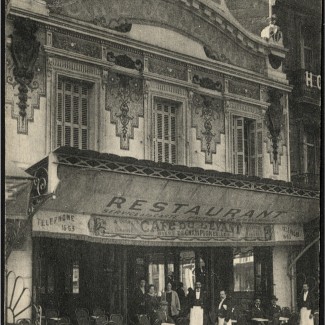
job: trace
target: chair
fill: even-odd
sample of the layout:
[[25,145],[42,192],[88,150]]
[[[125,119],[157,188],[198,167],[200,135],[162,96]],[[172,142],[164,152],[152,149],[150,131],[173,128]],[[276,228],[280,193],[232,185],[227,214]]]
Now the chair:
[[16,321],[16,324],[23,325],[31,325],[31,320],[26,318],[22,319],[20,319]]
[[105,310],[99,307],[96,307],[93,312],[94,317],[95,316],[98,316],[105,315]]
[[285,317],[290,318],[291,314],[290,309],[289,307],[283,307],[281,311],[281,317]]
[[89,315],[89,311],[85,308],[77,308],[75,311],[76,316],[78,324],[79,325],[91,325],[91,321]]
[[79,317],[81,318],[77,318],[77,321],[78,325],[91,325],[94,323],[91,323],[91,321],[89,317]]
[[75,313],[78,320],[78,318],[89,317],[89,313],[88,309],[84,308],[77,308],[75,311]]
[[138,315],[138,321],[140,325],[150,325],[150,321],[148,316],[144,314],[142,315]]
[[109,324],[109,320],[107,315],[98,315],[97,314],[98,318],[96,318],[95,324],[98,325],[105,325]]
[[110,319],[110,321],[114,322],[117,325],[123,325],[123,316],[120,314],[111,314]]
[[58,310],[54,309],[46,309],[45,312],[45,319],[46,325],[56,325],[56,321],[49,319],[51,318],[55,318],[59,317],[59,313]]
[[59,325],[67,325],[71,324],[70,319],[71,318],[64,316],[66,317],[61,317],[59,321],[58,322]]

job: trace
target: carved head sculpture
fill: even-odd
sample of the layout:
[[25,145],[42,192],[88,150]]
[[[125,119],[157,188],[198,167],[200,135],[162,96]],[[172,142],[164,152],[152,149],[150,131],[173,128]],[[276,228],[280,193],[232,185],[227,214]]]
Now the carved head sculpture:
[[36,23],[30,20],[26,19],[18,19],[14,21],[14,31],[12,35],[12,42],[11,47],[12,55],[14,63],[14,68],[13,72],[16,79],[23,79],[24,82],[28,84],[32,81],[34,74],[33,69],[38,55],[40,43],[36,40],[35,33],[37,31],[37,27]]

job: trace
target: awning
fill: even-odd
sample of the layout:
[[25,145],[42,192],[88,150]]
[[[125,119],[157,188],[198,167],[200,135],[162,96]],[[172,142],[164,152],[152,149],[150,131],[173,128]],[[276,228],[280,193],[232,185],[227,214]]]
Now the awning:
[[[149,177],[136,175],[131,169],[126,173],[103,170],[84,162],[80,163],[78,168],[73,162],[69,165],[67,160],[62,164],[59,159],[57,174],[60,181],[56,190],[56,200],[47,201],[33,219],[33,236],[51,236],[61,238],[71,238],[111,243],[149,245],[196,245],[200,246],[235,245],[267,245],[300,243],[304,240],[302,224],[307,220],[319,215],[319,204],[317,199],[280,194],[189,182],[160,177]],[[75,157],[70,162],[79,160]]]
[[17,219],[27,219],[27,212],[29,204],[30,195],[32,184],[34,178],[30,175],[25,172],[20,168],[15,165],[12,161],[7,161],[5,168],[5,200],[6,218]]

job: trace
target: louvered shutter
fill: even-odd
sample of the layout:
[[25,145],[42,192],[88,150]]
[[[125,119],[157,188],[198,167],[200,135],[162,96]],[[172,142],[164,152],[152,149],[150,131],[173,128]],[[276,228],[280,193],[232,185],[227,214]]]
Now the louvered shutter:
[[172,104],[161,102],[156,102],[155,106],[154,115],[154,160],[158,162],[163,162],[176,163],[177,158],[176,151],[176,107]]
[[233,120],[233,159],[234,173],[237,174],[245,174],[244,153],[244,118],[242,117],[234,117]]
[[262,179],[263,175],[263,122],[261,121],[257,121],[256,125],[257,125],[256,133],[257,145],[257,176],[261,177]]
[[250,120],[248,126],[248,141],[249,145],[248,148],[249,162],[248,160],[249,174],[251,176],[255,176],[256,174],[256,165],[257,161],[256,156],[257,149],[256,147],[257,143],[256,138],[256,123],[254,120]]
[[63,80],[59,79],[57,89],[57,120],[56,118],[57,127],[56,142],[57,146],[65,145],[68,146],[72,146],[81,149],[87,149],[88,147],[88,87],[80,83],[68,80]]

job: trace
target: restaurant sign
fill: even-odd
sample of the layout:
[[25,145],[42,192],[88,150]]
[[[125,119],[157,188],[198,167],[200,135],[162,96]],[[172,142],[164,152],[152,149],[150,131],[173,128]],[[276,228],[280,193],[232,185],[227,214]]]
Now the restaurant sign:
[[303,229],[301,225],[280,225],[244,223],[238,223],[219,221],[191,221],[137,218],[115,217],[93,215],[71,214],[63,214],[47,211],[40,211],[33,219],[33,232],[36,236],[38,232],[45,237],[47,233],[58,234],[62,237],[65,233],[67,238],[73,238],[73,235],[81,237],[86,240],[106,242],[126,243],[130,245],[130,241],[146,244],[164,243],[166,246],[184,243],[200,244],[205,243],[216,244],[231,243],[238,244],[252,242],[270,244],[274,242],[300,242],[304,240],[303,233]]

